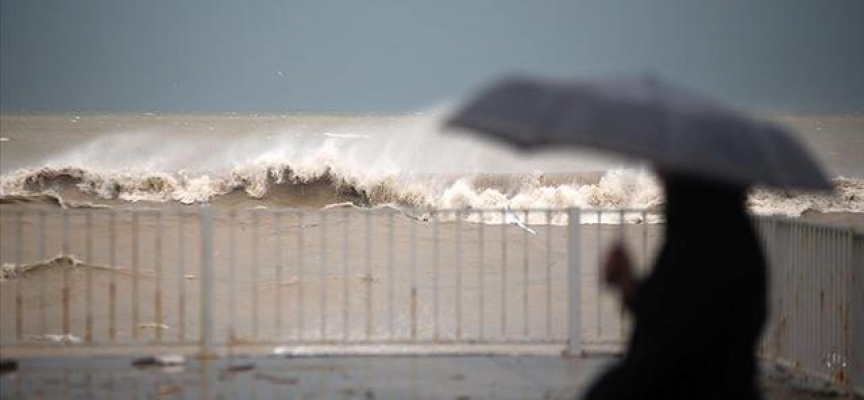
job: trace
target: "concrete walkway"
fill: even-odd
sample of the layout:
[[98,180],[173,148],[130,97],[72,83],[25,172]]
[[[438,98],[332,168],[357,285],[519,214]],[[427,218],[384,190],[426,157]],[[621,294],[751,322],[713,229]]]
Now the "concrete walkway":
[[[134,367],[132,359],[126,357],[25,359],[20,361],[17,371],[4,373],[0,379],[0,396],[4,399],[46,399],[50,398],[111,399],[116,398],[141,399],[419,399],[576,399],[598,373],[614,359],[605,357],[567,358],[556,356],[425,356],[349,356],[286,358],[282,357],[224,358],[204,363],[191,359],[184,366],[166,367]],[[766,390],[766,399],[808,399],[841,398],[836,395],[818,394],[797,389],[789,382],[772,376],[762,380]]]

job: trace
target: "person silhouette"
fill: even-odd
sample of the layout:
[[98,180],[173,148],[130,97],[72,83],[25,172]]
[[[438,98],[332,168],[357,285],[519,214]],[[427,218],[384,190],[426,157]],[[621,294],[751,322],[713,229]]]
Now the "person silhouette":
[[761,247],[745,207],[746,187],[713,182],[681,174],[661,173],[666,195],[665,215],[666,223],[665,241],[650,276],[640,282],[633,276],[628,254],[621,243],[614,245],[607,257],[603,273],[607,283],[619,291],[626,306],[635,315],[635,324],[625,356],[601,376],[587,391],[585,398],[589,400],[632,399],[759,399],[756,347],[767,315],[767,271]]

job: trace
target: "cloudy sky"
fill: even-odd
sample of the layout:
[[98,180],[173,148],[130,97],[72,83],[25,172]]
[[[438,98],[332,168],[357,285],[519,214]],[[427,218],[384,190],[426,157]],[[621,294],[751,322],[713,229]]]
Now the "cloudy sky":
[[671,0],[367,0],[357,1],[313,0],[249,1],[223,0],[0,0],[0,107],[4,111],[176,111],[185,112],[258,111],[321,111],[386,112],[419,110],[464,94],[499,74],[517,72],[559,76],[652,72],[743,106],[767,110],[796,111],[863,111],[864,103],[864,0],[735,0],[713,1]]

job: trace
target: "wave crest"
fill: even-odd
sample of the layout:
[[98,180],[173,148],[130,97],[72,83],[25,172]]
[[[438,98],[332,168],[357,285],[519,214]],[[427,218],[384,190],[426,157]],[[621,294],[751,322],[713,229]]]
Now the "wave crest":
[[[241,165],[222,173],[201,173],[96,169],[69,166],[23,169],[0,177],[0,191],[5,202],[22,202],[26,196],[42,196],[62,205],[89,204],[95,199],[128,202],[173,202],[188,204],[229,201],[233,204],[254,201],[277,206],[322,207],[328,204],[347,202],[361,206],[392,205],[416,207],[459,208],[501,208],[530,209],[578,207],[587,208],[622,208],[655,210],[663,204],[662,190],[655,176],[642,170],[618,169],[603,173],[561,174],[479,174],[472,175],[416,174],[364,174],[356,169],[342,168],[330,158],[317,156],[298,166],[269,160]],[[864,179],[842,177],[835,179],[836,189],[834,195],[758,189],[751,192],[747,205],[756,213],[798,216],[808,211],[864,213]],[[90,197],[76,202],[76,196]]]

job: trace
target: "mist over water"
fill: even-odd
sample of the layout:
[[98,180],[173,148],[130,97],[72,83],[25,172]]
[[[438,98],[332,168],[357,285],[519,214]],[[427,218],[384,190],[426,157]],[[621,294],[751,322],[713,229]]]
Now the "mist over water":
[[[316,115],[282,116],[100,116],[6,117],[4,147],[30,143],[29,154],[4,162],[0,187],[4,201],[55,201],[67,206],[168,203],[279,207],[319,207],[346,202],[365,207],[389,204],[402,207],[473,208],[626,208],[656,211],[663,201],[658,181],[647,168],[632,161],[568,149],[556,152],[521,154],[499,144],[440,130],[447,112],[445,107],[418,115],[356,117]],[[819,195],[755,190],[749,201],[756,213],[797,216],[806,211],[831,212],[864,212],[864,180],[856,177],[837,178],[837,195]],[[49,140],[67,140],[52,152]],[[3,149],[4,157],[13,152]]]

